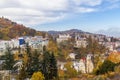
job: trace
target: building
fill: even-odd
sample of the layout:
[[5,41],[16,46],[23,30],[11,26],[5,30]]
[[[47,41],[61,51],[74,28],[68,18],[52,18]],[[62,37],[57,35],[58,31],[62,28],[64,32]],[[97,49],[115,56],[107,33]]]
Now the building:
[[59,37],[55,40],[57,40],[57,43],[59,43],[63,41],[69,40],[71,37],[69,34],[59,34]]
[[6,41],[2,40],[0,42],[0,55],[4,55],[6,49],[10,43],[10,41]]
[[57,60],[57,65],[58,69],[65,71],[67,69],[65,67],[66,61],[62,60]]
[[69,58],[74,60],[76,55],[78,55],[74,53],[70,53],[68,57]]
[[82,73],[86,73],[85,68],[85,59],[80,59],[80,61],[74,61],[73,63],[73,67],[78,73],[80,71]]
[[107,46],[105,47],[109,49],[109,51],[114,51],[115,47],[115,42],[106,42],[105,46]]
[[92,73],[94,68],[93,59],[93,54],[88,54],[86,58],[86,72],[88,73]]
[[[78,60],[79,59],[75,60],[68,61],[72,63],[71,67],[75,69],[77,72],[86,73],[92,73],[94,68],[93,59],[93,54],[87,54],[87,56]],[[64,70],[66,70],[65,65],[67,62],[66,60],[62,59],[61,60],[57,60],[57,63],[58,69],[66,71]]]
[[30,46],[35,49],[37,49],[41,47],[46,46],[48,45],[49,41],[47,38],[43,38],[42,36],[37,36],[33,37],[30,37],[25,39],[25,42],[29,43],[29,47]]
[[86,38],[77,36],[75,38],[75,47],[79,48],[80,47],[86,47],[87,45],[87,43]]
[[27,43],[28,43],[30,47],[34,49],[43,48],[43,46],[47,46],[49,42],[50,41],[46,38],[41,37],[43,36],[33,36],[35,37],[27,36],[22,36],[24,37],[15,38],[17,39],[12,39],[8,41],[4,40],[0,40],[0,55],[4,55],[5,52],[7,48],[8,47],[12,49],[22,47],[20,48],[25,48],[26,44]]

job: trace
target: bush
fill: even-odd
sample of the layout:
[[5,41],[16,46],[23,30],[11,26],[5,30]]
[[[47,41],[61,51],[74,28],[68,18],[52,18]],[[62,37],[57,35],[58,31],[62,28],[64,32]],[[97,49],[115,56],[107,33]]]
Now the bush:
[[64,78],[65,74],[66,73],[62,70],[58,70],[58,75],[60,78]]
[[72,77],[76,77],[78,73],[77,72],[72,66],[71,68],[71,64],[73,63],[67,62],[65,65],[66,70],[65,73],[65,77],[69,77],[68,78]]
[[116,73],[120,73],[120,65],[119,65],[115,67],[114,70]]
[[43,74],[40,72],[34,72],[34,74],[32,76],[31,80],[44,80],[45,79]]
[[108,73],[110,71],[114,71],[114,66],[115,68],[116,64],[108,60],[105,60],[101,66],[98,67],[100,68],[96,71],[96,75]]

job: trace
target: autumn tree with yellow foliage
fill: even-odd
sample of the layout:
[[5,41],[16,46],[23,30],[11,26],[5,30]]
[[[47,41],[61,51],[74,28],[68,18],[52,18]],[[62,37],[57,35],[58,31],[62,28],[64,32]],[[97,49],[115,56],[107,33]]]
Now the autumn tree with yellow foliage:
[[70,77],[76,77],[77,76],[77,72],[72,66],[72,62],[67,62],[65,65],[66,71],[65,72],[65,76],[69,78]]
[[57,43],[52,40],[50,41],[49,42],[49,43],[47,47],[47,50],[54,53],[55,56],[59,55],[58,54],[58,48]]
[[108,60],[109,60],[114,63],[120,63],[120,52],[113,52],[108,56]]
[[40,72],[34,72],[32,76],[31,80],[45,80],[45,79],[44,75]]

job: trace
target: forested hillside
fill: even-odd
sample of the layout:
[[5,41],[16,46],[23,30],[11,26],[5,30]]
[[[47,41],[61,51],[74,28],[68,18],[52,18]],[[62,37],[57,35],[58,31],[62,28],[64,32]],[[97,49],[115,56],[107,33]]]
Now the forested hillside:
[[25,26],[21,24],[17,24],[16,22],[12,22],[11,20],[1,17],[3,18],[0,18],[0,39],[8,40],[9,39],[22,36],[35,36],[36,35],[45,36],[45,32],[36,31],[36,30],[26,27]]

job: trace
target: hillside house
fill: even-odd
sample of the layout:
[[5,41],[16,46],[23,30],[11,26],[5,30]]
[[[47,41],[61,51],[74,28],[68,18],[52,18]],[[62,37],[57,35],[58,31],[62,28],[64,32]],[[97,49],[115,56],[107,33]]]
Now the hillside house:
[[28,43],[30,44],[28,45],[34,49],[42,48],[43,46],[47,46],[49,42],[50,41],[46,38],[41,37],[43,36],[37,36],[33,37],[29,36],[22,36],[24,37],[15,38],[17,39],[12,39],[8,41],[4,40],[0,40],[0,55],[3,55],[4,54],[7,47],[12,48],[10,49],[19,48],[20,45],[21,48],[25,48],[25,44]]
[[80,47],[86,47],[87,45],[87,43],[86,38],[77,36],[75,38],[75,47],[79,48]]
[[93,54],[89,54],[91,53],[87,54],[86,61],[86,72],[88,73],[92,73],[94,68],[93,59]]
[[59,37],[55,40],[57,40],[57,43],[59,43],[63,41],[69,40],[71,37],[69,34],[59,34]]
[[72,53],[71,52],[68,56],[68,58],[72,59],[73,60],[76,58],[74,57],[78,54]]
[[78,73],[80,71],[82,73],[86,73],[85,68],[85,59],[80,59],[80,61],[74,61],[73,63],[73,67]]

